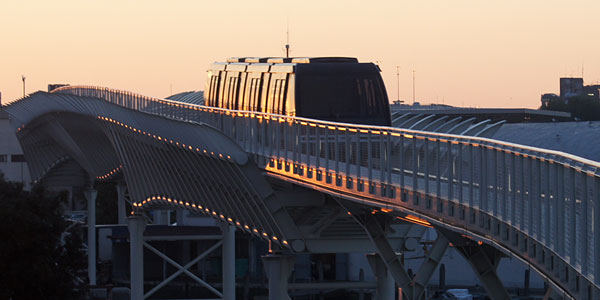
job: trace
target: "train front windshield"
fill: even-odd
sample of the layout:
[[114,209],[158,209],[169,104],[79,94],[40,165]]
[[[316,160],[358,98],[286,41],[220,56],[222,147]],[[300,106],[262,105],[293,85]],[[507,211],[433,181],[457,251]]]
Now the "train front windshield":
[[326,69],[320,68],[311,73],[309,69],[304,72],[299,65],[297,72],[296,91],[297,116],[341,122],[388,126],[390,122],[388,100],[379,72],[373,64],[365,64],[360,68],[356,68],[357,64],[351,64],[355,67],[349,69],[350,65],[344,66],[337,65]]

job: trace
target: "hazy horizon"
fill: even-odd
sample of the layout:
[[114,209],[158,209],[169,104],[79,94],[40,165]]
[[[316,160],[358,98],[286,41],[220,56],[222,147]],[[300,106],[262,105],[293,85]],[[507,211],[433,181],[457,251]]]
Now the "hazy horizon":
[[421,104],[440,103],[457,106],[486,107],[539,107],[541,93],[558,93],[558,77],[571,76],[580,77],[582,73],[586,84],[600,83],[600,1],[505,1],[494,3],[460,0],[405,3],[400,1],[305,1],[300,4],[272,1],[218,3],[195,1],[149,1],[139,2],[110,0],[99,2],[65,1],[5,1],[0,4],[0,36],[2,40],[0,87],[3,104],[22,96],[21,74],[26,75],[27,93],[46,89],[49,83],[89,84],[127,90],[155,97],[165,97],[173,93],[204,89],[207,67],[214,61],[221,61],[233,56],[283,56],[286,39],[286,28],[289,23],[292,56],[353,56],[364,62],[375,62],[380,65],[390,100],[397,100],[396,66],[400,66],[400,99],[412,102],[412,70],[416,71],[416,95]]

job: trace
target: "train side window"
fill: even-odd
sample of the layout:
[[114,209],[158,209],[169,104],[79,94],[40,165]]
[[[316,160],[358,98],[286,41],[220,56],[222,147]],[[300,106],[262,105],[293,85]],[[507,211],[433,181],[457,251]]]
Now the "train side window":
[[283,113],[288,115],[295,116],[296,111],[295,102],[295,93],[294,95],[295,87],[295,75],[293,74],[288,74],[287,76],[286,87],[286,93],[285,108]]
[[261,102],[260,104],[261,98],[262,85],[263,83],[262,78],[257,78],[256,81],[254,93],[254,100],[253,104],[254,104],[253,110],[257,111],[261,111]]
[[233,109],[239,110],[243,110],[243,107],[247,101],[248,100],[244,97],[245,95],[244,90],[245,92],[245,87],[247,84],[247,73],[241,73],[239,78],[238,81],[238,85],[236,95],[236,99],[237,99],[235,108]]
[[247,103],[245,109],[248,110],[254,110],[254,92],[256,85],[256,78],[251,78],[250,81],[250,83],[247,88],[248,92],[247,99]]
[[259,94],[260,94],[260,99],[258,103],[259,103],[257,111],[263,112],[267,112],[268,106],[268,96],[270,88],[269,89],[271,73],[263,73],[263,77],[261,81],[261,86]]
[[220,71],[219,74],[219,79],[217,83],[218,88],[216,90],[215,103],[214,107],[223,107],[223,99],[226,88],[226,72],[224,71]]
[[218,101],[217,101],[219,86],[219,76],[214,74],[213,79],[211,91],[211,105],[216,107],[217,105],[218,107]]
[[271,113],[279,113],[279,98],[281,87],[281,81],[280,79],[276,79],[275,82],[275,86],[271,100],[272,110],[271,108]]
[[285,111],[286,86],[286,80],[284,79],[280,79],[280,83],[279,100],[278,98],[279,106],[278,113],[283,115],[284,113],[285,115]]
[[227,100],[227,104],[226,104],[225,108],[230,109],[235,109],[237,97],[238,86],[239,78],[237,77],[231,77],[229,81],[229,88]]

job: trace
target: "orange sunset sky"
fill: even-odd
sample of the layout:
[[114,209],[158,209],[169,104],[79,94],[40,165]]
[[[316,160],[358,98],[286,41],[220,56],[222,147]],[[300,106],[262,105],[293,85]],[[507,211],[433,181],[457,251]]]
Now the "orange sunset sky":
[[581,76],[583,68],[585,84],[600,83],[600,1],[511,0],[497,1],[462,0],[398,1],[186,1],[182,0],[170,1],[21,1],[1,0],[0,5],[0,88],[3,104],[22,95],[21,73],[26,76],[27,92],[43,89],[50,83],[90,84],[128,90],[155,97],[164,97],[177,92],[204,89],[207,68],[211,62],[233,56],[283,56],[287,25],[289,21],[292,56],[356,56],[362,61],[378,62],[391,100],[397,99],[396,66],[400,66],[400,99],[412,100],[412,70],[416,70],[416,95],[420,103],[442,103],[459,106],[496,107],[538,107],[541,93],[558,91],[558,78],[562,76]]

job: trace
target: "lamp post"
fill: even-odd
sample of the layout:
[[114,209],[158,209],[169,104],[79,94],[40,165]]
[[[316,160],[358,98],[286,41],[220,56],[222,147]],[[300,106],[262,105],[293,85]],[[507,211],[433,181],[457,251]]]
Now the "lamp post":
[[399,90],[399,74],[400,66],[396,66],[397,72],[397,100],[400,101]]
[[24,98],[26,93],[25,90],[25,83],[26,77],[23,75],[21,75],[22,79],[23,91],[23,96]]
[[415,70],[412,71],[413,75],[413,107],[415,103]]

